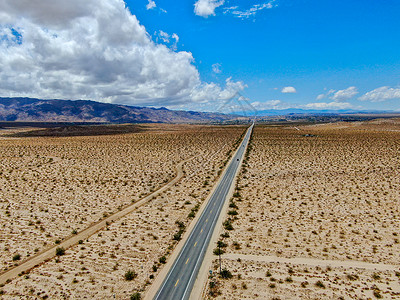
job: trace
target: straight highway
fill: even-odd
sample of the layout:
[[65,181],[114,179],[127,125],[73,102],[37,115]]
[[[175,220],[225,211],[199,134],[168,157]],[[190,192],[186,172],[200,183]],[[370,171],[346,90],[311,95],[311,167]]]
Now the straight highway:
[[254,122],[248,129],[244,138],[238,149],[231,160],[216,188],[210,198],[205,208],[172,266],[163,282],[154,299],[157,300],[165,300],[170,299],[177,300],[181,299],[184,300],[189,298],[191,292],[210,241],[212,235],[214,231],[217,221],[235,178],[238,169],[242,161],[254,124]]

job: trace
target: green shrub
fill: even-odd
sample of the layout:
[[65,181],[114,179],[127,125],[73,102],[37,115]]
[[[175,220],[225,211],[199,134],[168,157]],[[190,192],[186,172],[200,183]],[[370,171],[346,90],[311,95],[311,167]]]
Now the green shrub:
[[225,229],[227,230],[231,230],[235,229],[233,228],[231,220],[227,219],[229,220],[226,220],[223,224]]
[[230,271],[225,268],[224,268],[221,273],[222,274],[220,274],[222,278],[229,279],[233,277],[233,276]]
[[130,296],[130,300],[140,300],[141,298],[141,294],[138,292],[135,293]]
[[159,262],[163,264],[167,263],[166,262],[166,258],[167,257],[163,256],[159,258]]
[[134,271],[130,270],[128,270],[125,274],[124,276],[127,281],[130,281],[136,278],[137,276],[137,275]]
[[220,248],[218,248],[218,247],[214,249],[213,252],[215,255],[221,255],[225,253],[225,251]]
[[61,256],[65,254],[65,249],[62,247],[57,247],[56,250],[56,254],[57,256]]
[[217,243],[218,247],[224,248],[227,247],[227,244],[222,241],[218,241]]

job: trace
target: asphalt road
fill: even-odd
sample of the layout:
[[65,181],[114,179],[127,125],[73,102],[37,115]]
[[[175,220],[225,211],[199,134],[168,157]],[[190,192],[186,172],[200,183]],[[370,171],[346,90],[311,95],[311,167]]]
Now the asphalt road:
[[190,294],[202,263],[213,232],[225,201],[227,197],[232,184],[234,184],[235,175],[239,167],[254,125],[251,125],[231,162],[228,166],[224,174],[217,187],[214,191],[207,205],[178,256],[167,275],[156,295],[154,299],[161,300],[174,299],[172,300],[185,299],[189,299]]

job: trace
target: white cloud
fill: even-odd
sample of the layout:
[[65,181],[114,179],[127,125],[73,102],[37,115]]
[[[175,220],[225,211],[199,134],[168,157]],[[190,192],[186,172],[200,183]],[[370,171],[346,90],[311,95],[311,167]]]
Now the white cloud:
[[330,98],[335,101],[341,101],[349,99],[355,96],[358,92],[357,88],[354,86],[352,86],[348,88],[343,90],[339,90],[335,92],[331,92],[332,90],[330,92],[334,94],[330,97]]
[[151,0],[148,0],[148,4],[146,5],[146,9],[148,10],[152,9],[156,7],[156,5],[155,1]]
[[192,91],[191,98],[195,101],[203,101],[201,100],[210,101],[214,101],[220,99],[224,100],[229,99],[237,94],[237,92],[244,90],[247,86],[241,81],[234,82],[231,77],[226,79],[226,83],[225,88],[222,88],[218,85],[214,83],[204,83],[200,85]]
[[295,93],[297,92],[295,88],[291,86],[286,87],[282,88],[281,92],[284,93]]
[[256,4],[254,5],[250,8],[246,10],[239,10],[237,6],[229,7],[224,9],[224,13],[230,13],[237,18],[246,19],[250,17],[254,16],[260,11],[266,9],[270,9],[274,7],[275,7],[274,4],[275,0],[274,0],[261,4]]
[[171,50],[172,48],[175,52],[177,50],[177,46],[179,41],[179,36],[175,33],[173,33],[171,37],[171,39],[172,37],[175,41],[171,47]]
[[157,31],[153,34],[156,36],[156,40],[157,42],[160,41],[168,45],[168,43],[171,50],[176,51],[179,40],[179,36],[175,33],[174,33],[171,35],[161,30]]
[[[55,0],[27,1],[4,0],[0,2],[0,35],[7,38],[0,37],[0,94],[4,96],[22,96],[44,98],[75,99],[89,99],[110,102],[139,105],[169,106],[199,101],[212,100],[217,98],[214,91],[221,96],[232,92],[233,88],[244,89],[244,83],[228,80],[225,88],[213,83],[205,83],[200,80],[199,72],[193,64],[193,54],[184,51],[176,52],[164,45],[153,42],[146,30],[125,6],[123,0],[71,0],[67,1]],[[179,39],[177,35],[171,35],[175,42]]]
[[261,102],[257,101],[251,103],[251,104],[256,110],[260,110],[277,109],[282,109],[282,104],[283,104],[281,100],[269,100],[265,102]]
[[325,98],[327,96],[325,94],[321,94],[317,96],[316,99],[317,100],[321,100]]
[[304,104],[304,108],[311,109],[334,109],[332,110],[348,109],[353,108],[352,104],[345,102],[339,102],[333,101],[335,102],[328,102],[330,103],[323,102],[309,103],[305,105]]
[[194,5],[194,11],[196,15],[201,16],[206,18],[211,15],[215,15],[215,9],[220,6],[224,4],[225,0],[197,0],[197,1]]
[[400,99],[400,88],[391,88],[387,86],[383,86],[383,87],[378,88],[371,91],[358,98],[358,99],[362,101],[381,102],[392,99]]
[[221,68],[221,64],[220,63],[216,63],[212,65],[212,69],[214,73],[218,74],[222,72]]
[[168,43],[170,42],[170,35],[167,33],[161,30],[159,32],[159,36],[163,42]]
[[240,7],[238,6],[231,6],[229,7],[224,7],[224,14],[226,14],[232,11],[234,11],[238,9]]

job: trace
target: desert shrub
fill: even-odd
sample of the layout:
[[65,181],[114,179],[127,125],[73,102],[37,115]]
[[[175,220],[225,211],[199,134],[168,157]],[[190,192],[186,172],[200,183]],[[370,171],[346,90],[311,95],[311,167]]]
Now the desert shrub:
[[140,300],[141,298],[141,294],[138,292],[135,293],[130,296],[130,300]]
[[65,249],[62,247],[57,247],[56,250],[56,254],[57,256],[61,256],[65,254]]
[[163,256],[159,258],[159,262],[163,264],[167,263],[166,262],[166,258],[167,257]]
[[137,273],[133,272],[135,271],[129,270],[125,273],[124,278],[125,276],[125,280],[130,281],[136,278],[137,277]]
[[185,224],[181,221],[176,221],[175,223],[177,224],[179,228],[185,228]]
[[222,238],[229,238],[230,236],[228,232],[225,232],[220,235]]
[[233,215],[231,216],[235,215],[238,215],[238,212],[235,210],[230,210],[229,212],[228,210],[228,215]]
[[12,259],[14,261],[20,260],[21,259],[21,255],[18,253],[14,255]]
[[379,274],[375,273],[373,273],[372,278],[375,280],[379,280],[381,278]]
[[230,208],[234,208],[237,209],[238,208],[234,201],[231,201],[229,205]]
[[225,268],[224,268],[221,273],[222,274],[220,274],[222,278],[229,279],[233,277],[232,273],[228,270]]
[[225,251],[220,248],[218,248],[218,247],[213,250],[214,255],[221,255],[225,253]]
[[227,244],[222,241],[218,241],[217,243],[218,247],[224,248],[227,247]]
[[379,290],[377,289],[376,288],[373,292],[373,294],[377,299],[381,299],[382,297],[382,295],[381,295]]
[[346,276],[348,279],[353,281],[358,279],[360,277],[358,275],[348,274]]
[[173,240],[180,241],[183,233],[183,230],[179,230],[178,232],[174,234],[173,239]]
[[232,230],[234,229],[232,225],[232,223],[230,219],[226,220],[223,224],[225,229],[228,230]]

